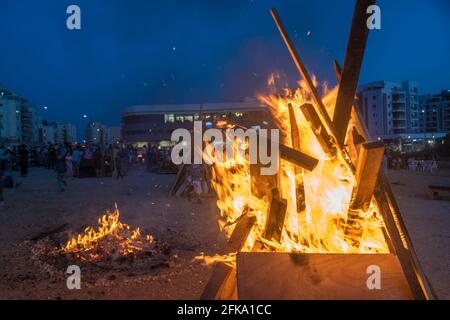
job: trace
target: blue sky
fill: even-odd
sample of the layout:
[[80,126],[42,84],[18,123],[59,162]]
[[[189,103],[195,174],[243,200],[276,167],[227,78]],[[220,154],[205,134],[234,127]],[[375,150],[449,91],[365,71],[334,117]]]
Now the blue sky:
[[[268,11],[270,7],[276,7],[310,71],[316,74],[319,80],[335,84],[332,62],[334,58],[343,61],[355,1],[252,0],[177,0],[152,1],[138,0],[0,0],[0,83],[35,103],[45,119],[75,122],[80,132],[88,121],[95,120],[111,125],[120,125],[120,111],[128,105],[139,104],[207,102],[231,100],[264,92],[268,75],[277,70],[290,84],[297,80],[299,76],[281,39]],[[379,80],[417,80],[421,93],[431,93],[450,88],[450,0],[378,0],[382,13],[382,29],[371,32],[359,83]],[[82,31],[69,31],[66,27],[66,8],[71,4],[80,5],[82,15]]]

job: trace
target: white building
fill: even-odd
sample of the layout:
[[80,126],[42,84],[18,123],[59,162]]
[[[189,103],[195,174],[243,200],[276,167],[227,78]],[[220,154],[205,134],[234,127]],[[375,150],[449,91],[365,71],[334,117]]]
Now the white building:
[[77,136],[76,127],[72,124],[68,123],[54,122],[49,122],[43,121],[39,128],[39,137],[40,135],[39,144],[64,144],[66,143],[73,144],[77,142]]
[[40,144],[44,145],[51,144],[55,144],[56,142],[56,128],[53,126],[49,125],[45,123],[39,128],[40,134]]
[[121,128],[122,127],[107,127],[106,132],[105,139],[105,143],[110,144],[114,144],[118,142],[122,141]]
[[359,104],[359,108],[372,139],[395,139],[398,137],[410,134],[417,134],[423,131],[421,127],[419,114],[421,111],[419,107],[418,92],[418,87],[416,82],[410,81],[397,82],[379,81],[361,86],[358,91]]
[[87,126],[85,132],[85,139],[86,143],[91,144],[104,144],[105,142],[105,138],[107,127],[103,124],[99,122],[89,122]]
[[55,137],[56,143],[62,144],[63,143],[67,143],[72,144],[77,142],[77,133],[76,128],[73,124],[67,123],[62,123],[58,122],[54,124],[56,129],[55,132]]
[[22,143],[22,136],[21,113],[22,105],[25,101],[25,99],[14,94],[10,92],[5,89],[0,87],[0,139],[2,143],[13,144],[18,144]]

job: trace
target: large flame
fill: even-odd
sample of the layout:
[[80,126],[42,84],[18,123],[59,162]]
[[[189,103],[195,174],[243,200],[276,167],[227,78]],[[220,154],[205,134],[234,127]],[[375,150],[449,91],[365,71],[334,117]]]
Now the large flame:
[[[389,249],[383,234],[384,225],[377,206],[373,199],[368,212],[359,212],[358,227],[361,231],[355,235],[345,233],[348,212],[355,180],[353,174],[340,156],[331,157],[324,153],[317,139],[299,107],[305,103],[315,104],[307,96],[304,83],[300,82],[299,88],[294,92],[286,90],[283,96],[275,95],[258,97],[262,102],[270,107],[270,111],[282,133],[282,143],[292,147],[289,113],[289,103],[294,107],[295,117],[298,125],[301,151],[319,159],[319,163],[313,171],[295,170],[293,165],[281,159],[279,183],[281,197],[287,200],[287,212],[280,242],[270,241],[262,237],[266,221],[268,206],[268,197],[259,198],[252,194],[250,168],[249,164],[243,165],[229,159],[224,163],[216,162],[213,167],[212,187],[216,190],[218,198],[217,204],[220,210],[219,226],[227,235],[231,234],[237,220],[243,213],[255,214],[257,221],[242,251],[252,251],[256,240],[261,241],[274,251],[308,253],[388,253]],[[304,183],[306,209],[297,213],[296,194],[296,185],[299,181]],[[323,101],[331,118],[337,95],[337,87],[324,94]]]
[[73,236],[62,249],[63,252],[75,254],[79,258],[85,260],[101,260],[105,255],[118,254],[124,256],[143,250],[154,241],[153,236],[147,235],[143,240],[139,228],[133,229],[128,225],[119,221],[119,210],[116,205],[114,212],[108,212],[97,220],[99,225],[97,230],[90,226],[85,229],[83,233]]

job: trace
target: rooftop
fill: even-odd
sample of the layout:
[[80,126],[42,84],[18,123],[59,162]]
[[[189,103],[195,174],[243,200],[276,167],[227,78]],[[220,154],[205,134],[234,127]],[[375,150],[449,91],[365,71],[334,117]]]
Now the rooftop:
[[266,106],[256,99],[246,99],[245,101],[235,102],[210,103],[196,104],[178,104],[156,105],[139,105],[127,107],[123,112],[123,115],[130,114],[153,114],[176,113],[188,113],[211,112],[216,112],[221,111],[225,112],[232,111],[248,111],[257,110]]

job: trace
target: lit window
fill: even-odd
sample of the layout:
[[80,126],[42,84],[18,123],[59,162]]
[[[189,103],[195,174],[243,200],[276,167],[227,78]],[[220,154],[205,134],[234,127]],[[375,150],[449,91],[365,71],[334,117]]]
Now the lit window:
[[165,123],[174,123],[175,121],[175,119],[174,114],[165,114]]

